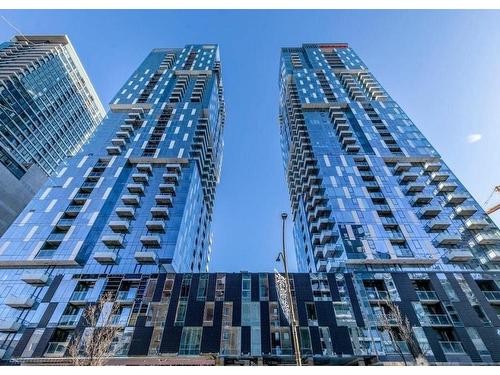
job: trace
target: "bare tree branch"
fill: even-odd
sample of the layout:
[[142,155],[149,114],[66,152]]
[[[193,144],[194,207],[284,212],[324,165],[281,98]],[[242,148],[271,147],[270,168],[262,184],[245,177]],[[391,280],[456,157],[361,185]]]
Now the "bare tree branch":
[[118,348],[111,345],[122,328],[114,321],[120,306],[115,303],[111,293],[105,293],[96,303],[86,307],[83,313],[86,327],[81,335],[75,335],[69,347],[68,353],[73,365],[80,366],[99,366],[105,364],[107,360],[115,354]]

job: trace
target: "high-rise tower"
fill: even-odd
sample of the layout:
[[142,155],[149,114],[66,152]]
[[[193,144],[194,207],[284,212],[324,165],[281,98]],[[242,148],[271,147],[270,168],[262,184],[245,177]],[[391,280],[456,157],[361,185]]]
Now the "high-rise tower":
[[500,234],[498,229],[414,124],[377,81],[354,51],[345,44],[308,44],[298,48],[286,48],[282,50],[281,67],[281,95],[280,116],[282,151],[293,211],[294,233],[299,270],[307,272],[330,271],[347,267],[363,269],[367,267],[482,271],[500,269]]
[[0,43],[0,236],[4,232],[26,205],[49,176],[54,174],[66,157],[75,155],[93,133],[105,114],[103,107],[69,39],[65,36],[52,36],[15,36],[11,42]]

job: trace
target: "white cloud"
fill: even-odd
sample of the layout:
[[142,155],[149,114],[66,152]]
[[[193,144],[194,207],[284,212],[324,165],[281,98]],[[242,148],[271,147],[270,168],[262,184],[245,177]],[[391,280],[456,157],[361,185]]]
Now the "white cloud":
[[467,137],[467,142],[469,143],[473,143],[477,142],[482,139],[482,134],[475,133],[473,134],[469,134]]

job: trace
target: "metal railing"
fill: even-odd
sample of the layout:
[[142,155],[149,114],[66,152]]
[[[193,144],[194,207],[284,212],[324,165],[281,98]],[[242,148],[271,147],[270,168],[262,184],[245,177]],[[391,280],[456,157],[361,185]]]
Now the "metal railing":
[[483,291],[483,292],[485,296],[488,301],[494,300],[496,301],[500,300],[500,291]]
[[445,314],[429,314],[427,315],[432,326],[433,325],[451,325],[451,323],[449,317]]
[[438,297],[435,291],[416,291],[416,293],[420,301],[438,300]]
[[442,349],[445,354],[460,354],[465,352],[461,342],[457,341],[439,341],[440,345]]

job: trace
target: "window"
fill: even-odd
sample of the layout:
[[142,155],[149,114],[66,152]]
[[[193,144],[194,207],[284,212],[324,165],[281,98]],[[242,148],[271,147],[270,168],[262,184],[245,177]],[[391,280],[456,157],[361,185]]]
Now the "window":
[[227,327],[223,327],[221,337],[221,355],[239,356],[241,349],[241,327],[231,327],[225,326]]
[[251,355],[254,356],[260,356],[262,355],[261,342],[261,330],[260,326],[252,326],[251,329]]
[[328,327],[321,327],[319,328],[320,334],[320,338],[322,349],[323,356],[324,355],[333,356],[333,347],[329,329]]
[[203,319],[203,326],[211,326],[213,325],[214,313],[214,302],[206,302],[205,305]]
[[179,299],[183,301],[187,300],[189,296],[190,288],[191,284],[192,276],[191,274],[185,274],[183,278],[180,291],[180,295]]
[[490,354],[488,350],[483,341],[479,335],[476,329],[472,327],[467,327],[466,329],[476,349],[480,355],[488,355]]
[[187,302],[183,301],[179,301],[178,307],[177,309],[175,321],[174,325],[178,326],[182,326],[184,323],[185,318],[186,314],[187,306]]
[[306,302],[305,304],[308,322],[308,325],[311,326],[317,326],[318,324],[316,311],[315,304],[310,302]]
[[199,283],[198,287],[197,298],[198,301],[203,301],[206,299],[208,283],[208,274],[202,274],[199,279]]
[[259,292],[260,300],[263,301],[267,301],[269,298],[269,283],[267,274],[259,274]]
[[260,326],[260,302],[242,302],[242,309],[241,326]]
[[198,355],[200,351],[201,338],[202,334],[202,327],[184,327],[182,331],[179,350],[179,355]]
[[312,354],[312,345],[311,341],[309,328],[305,327],[300,327],[299,335],[300,342],[301,352],[303,355],[307,355]]
[[251,276],[248,274],[243,274],[242,277],[242,301],[250,301],[251,299]]
[[216,285],[216,290],[215,297],[217,301],[222,301],[224,300],[225,288],[225,281],[226,277],[225,274],[217,274]]
[[292,347],[291,342],[290,331],[289,327],[271,327],[271,348],[272,354],[277,355],[292,355]]
[[222,326],[231,326],[232,324],[233,306],[232,302],[226,302],[223,304],[222,319]]
[[341,326],[342,325],[347,325],[354,324],[355,326],[355,320],[349,303],[343,302],[334,302],[333,305],[335,316],[337,323],[337,325]]

